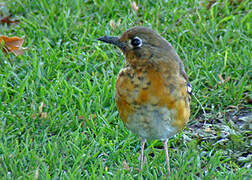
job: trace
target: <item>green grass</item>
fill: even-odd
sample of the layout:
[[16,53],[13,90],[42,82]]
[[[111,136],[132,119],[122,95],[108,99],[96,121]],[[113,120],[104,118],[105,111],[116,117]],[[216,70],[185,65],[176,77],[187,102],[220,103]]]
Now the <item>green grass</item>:
[[[206,114],[202,114],[202,109],[193,96],[191,105],[192,113],[188,128],[169,140],[171,175],[173,179],[252,179],[251,156],[251,119],[244,120],[241,116],[251,113],[251,103],[246,102],[251,98],[252,81],[251,40],[251,14],[252,3],[248,0],[243,0],[240,4],[235,1],[218,1],[207,10],[207,2],[201,1],[137,1],[139,8],[137,13],[131,10],[129,1],[114,1],[46,0],[6,0],[0,4],[0,17],[11,15],[13,19],[20,19],[19,25],[0,25],[0,34],[8,36],[25,36],[24,46],[28,48],[23,56],[6,55],[0,52],[0,174],[3,179],[34,179],[38,175],[38,179],[118,179],[165,178],[166,169],[164,152],[160,141],[148,141],[145,151],[146,162],[142,173],[138,173],[139,162],[138,158],[140,147],[139,138],[128,132],[119,118],[113,98],[115,81],[117,75],[124,62],[124,58],[116,48],[98,42],[97,38],[104,35],[119,35],[128,28],[137,25],[150,27],[157,31],[173,45],[184,62],[195,95],[205,109]],[[109,24],[110,20],[117,21],[121,19],[120,25],[113,31]],[[218,75],[228,80],[221,84]],[[44,105],[41,112],[39,107],[43,101]],[[124,168],[125,161],[129,168]]]

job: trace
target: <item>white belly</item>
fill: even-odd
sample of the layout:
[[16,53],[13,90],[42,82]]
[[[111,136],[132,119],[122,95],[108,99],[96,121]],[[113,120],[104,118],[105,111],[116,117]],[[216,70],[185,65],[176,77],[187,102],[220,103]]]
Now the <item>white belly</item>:
[[176,134],[178,130],[176,127],[172,126],[172,122],[174,118],[175,111],[174,110],[170,110],[165,107],[158,107],[151,105],[146,105],[138,108],[134,113],[129,115],[126,123],[126,127],[134,133],[145,139],[156,139],[165,140],[172,136]]

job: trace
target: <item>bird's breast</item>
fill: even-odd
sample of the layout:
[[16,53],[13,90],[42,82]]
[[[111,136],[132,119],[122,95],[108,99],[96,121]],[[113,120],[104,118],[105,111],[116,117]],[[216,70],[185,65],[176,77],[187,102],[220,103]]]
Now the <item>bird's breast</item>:
[[186,83],[184,79],[178,75],[171,74],[171,71],[167,71],[166,68],[162,69],[163,68],[158,69],[150,67],[135,69],[130,66],[123,68],[117,77],[115,98],[117,107],[119,114],[127,128],[133,132],[147,139],[166,139],[175,134],[178,130],[183,128],[189,118],[190,111],[186,86]]

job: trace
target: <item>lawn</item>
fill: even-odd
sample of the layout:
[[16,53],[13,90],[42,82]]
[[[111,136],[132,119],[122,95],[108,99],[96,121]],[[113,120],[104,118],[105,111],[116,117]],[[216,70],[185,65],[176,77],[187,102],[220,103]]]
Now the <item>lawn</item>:
[[139,163],[140,139],[125,128],[118,115],[114,100],[114,89],[116,77],[124,62],[124,58],[118,49],[96,40],[103,35],[119,35],[128,28],[139,25],[149,27],[158,32],[172,44],[183,61],[193,89],[190,123],[183,131],[171,138],[168,143],[171,171],[171,179],[251,179],[252,141],[251,125],[252,121],[252,47],[251,34],[252,3],[248,0],[201,1],[197,0],[178,1],[174,0],[150,1],[136,1],[136,7],[130,1],[90,0],[0,0],[0,17],[9,16],[13,20],[19,20],[19,23],[8,24],[0,24],[0,35],[24,37],[24,45],[26,49],[23,55],[16,56],[12,53],[0,52],[0,175],[4,179],[159,179],[165,178],[166,170],[165,157],[161,141],[148,141],[145,150],[145,164],[142,172],[138,173]]

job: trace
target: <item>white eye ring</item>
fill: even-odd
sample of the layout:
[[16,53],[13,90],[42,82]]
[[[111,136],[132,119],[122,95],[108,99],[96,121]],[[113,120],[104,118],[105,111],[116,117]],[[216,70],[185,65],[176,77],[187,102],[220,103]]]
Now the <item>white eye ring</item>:
[[142,40],[138,37],[137,36],[135,37],[132,39],[131,38],[130,44],[134,47],[141,47],[142,45]]

